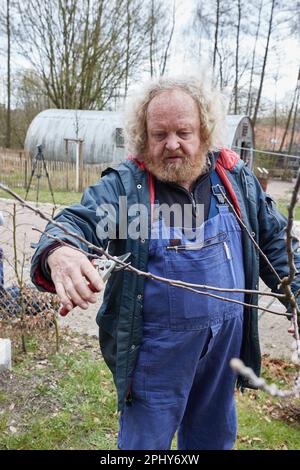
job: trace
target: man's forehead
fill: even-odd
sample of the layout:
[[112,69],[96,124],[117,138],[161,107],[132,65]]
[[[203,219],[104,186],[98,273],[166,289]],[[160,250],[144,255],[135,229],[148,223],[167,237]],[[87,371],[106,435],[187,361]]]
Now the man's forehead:
[[182,90],[178,89],[174,89],[172,90],[168,90],[160,92],[159,94],[152,98],[148,105],[148,109],[147,112],[150,113],[154,110],[156,110],[162,107],[166,107],[173,108],[178,107],[184,110],[185,109],[191,106],[197,107],[194,99],[186,92]]
[[176,89],[162,92],[154,97],[149,103],[146,116],[148,123],[152,121],[161,121],[170,118],[175,118],[179,121],[192,121],[199,117],[198,109],[195,101],[190,95],[182,90],[178,90]]

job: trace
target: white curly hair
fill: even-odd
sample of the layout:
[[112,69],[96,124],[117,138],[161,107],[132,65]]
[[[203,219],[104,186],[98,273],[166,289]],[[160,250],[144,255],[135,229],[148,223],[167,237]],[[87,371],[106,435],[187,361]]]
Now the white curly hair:
[[200,120],[200,136],[202,144],[202,148],[207,151],[216,149],[223,145],[223,141],[225,134],[225,110],[224,99],[222,95],[218,90],[213,88],[208,78],[203,76],[199,78],[195,76],[181,77],[163,77],[152,80],[146,83],[127,101],[124,116],[124,135],[126,148],[133,156],[137,158],[141,157],[147,148],[147,129],[146,122],[148,105],[154,97],[163,92],[178,89],[183,91],[192,97],[195,101],[198,108]]

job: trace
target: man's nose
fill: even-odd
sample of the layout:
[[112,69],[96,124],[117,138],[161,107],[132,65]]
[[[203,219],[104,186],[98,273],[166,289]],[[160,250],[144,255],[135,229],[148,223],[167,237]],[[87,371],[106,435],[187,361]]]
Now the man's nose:
[[178,137],[177,138],[176,134],[170,134],[169,136],[168,134],[166,141],[166,146],[165,144],[166,149],[170,151],[174,151],[178,149],[180,146],[180,142],[179,144]]

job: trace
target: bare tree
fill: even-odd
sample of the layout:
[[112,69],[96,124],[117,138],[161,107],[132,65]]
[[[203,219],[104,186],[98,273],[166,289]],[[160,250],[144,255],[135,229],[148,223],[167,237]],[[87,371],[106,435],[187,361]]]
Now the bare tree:
[[216,62],[216,57],[218,50],[219,29],[220,17],[220,0],[216,0],[216,16],[215,27],[214,38],[213,57],[213,70],[215,70]]
[[276,0],[272,0],[271,4],[271,8],[269,22],[267,37],[267,39],[264,56],[262,68],[260,76],[260,80],[256,102],[253,117],[252,115],[252,120],[253,126],[255,125],[257,118],[259,108],[261,99],[263,85],[265,77],[265,73],[268,55],[269,51],[270,39],[272,31],[274,15],[274,11],[275,5]]
[[296,86],[294,90],[293,96],[291,104],[286,121],[285,128],[282,138],[279,148],[279,152],[282,152],[284,147],[285,142],[288,132],[294,108],[297,101],[297,97],[299,94],[300,68],[298,72],[298,77]]
[[174,33],[175,27],[176,9],[175,0],[173,0],[172,19],[170,31],[168,36],[166,39],[166,45],[164,51],[162,55],[160,71],[160,75],[164,75],[166,70],[167,62],[169,55],[170,48]]
[[240,42],[241,20],[241,0],[237,0],[237,9],[238,13],[237,17],[236,34],[236,40],[235,61],[235,73],[234,94],[234,114],[237,114],[238,110],[238,93],[239,71],[239,58]]
[[[194,30],[200,36],[199,41],[202,45],[202,49],[199,50],[199,59],[209,51],[208,59],[212,66],[215,81],[222,89],[232,83],[236,83],[233,92],[237,89],[237,84],[240,78],[241,72],[240,68],[243,68],[240,51],[240,42],[242,14],[238,13],[242,9],[242,1],[238,0],[238,9],[235,9],[233,5],[226,2],[221,2],[221,0],[216,0],[213,6],[209,3],[205,3],[201,1],[198,4],[194,26]],[[236,50],[232,49],[233,39],[238,46]],[[235,14],[238,14],[237,20]]]
[[137,2],[126,0],[46,0],[42,2],[35,0],[29,0],[24,4],[19,1],[19,44],[23,53],[41,80],[53,105],[59,108],[88,109],[103,109],[119,88],[128,82],[129,66],[133,67],[140,59],[139,54],[133,52],[132,45],[137,46],[141,49],[144,37],[141,31],[134,31],[138,34],[130,44],[126,24],[130,5]]
[[160,0],[151,0],[147,19],[149,42],[148,40],[150,75],[151,77],[159,75],[160,76],[165,74],[167,66],[167,62],[170,54],[170,48],[174,33],[175,25],[175,17],[176,9],[175,0],[173,0],[172,15],[171,21],[168,20],[170,19],[169,8]]
[[252,102],[251,98],[253,90],[253,82],[255,66],[257,47],[257,43],[259,35],[261,24],[261,18],[263,3],[264,0],[260,0],[260,2],[258,8],[258,19],[256,27],[255,38],[253,50],[252,54],[251,67],[249,85],[249,86],[246,109],[246,114],[251,114],[252,110]]
[[296,121],[298,110],[299,101],[300,89],[300,69],[299,67],[298,76],[296,90],[296,96],[294,109],[294,113],[292,127],[291,135],[288,151],[289,156],[292,152],[292,151],[294,140],[296,125]]
[[7,46],[7,100],[6,123],[6,139],[5,144],[7,148],[11,148],[11,28],[10,21],[10,0],[6,0],[6,24]]
[[144,2],[137,0],[126,0],[126,40],[125,63],[124,90],[124,98],[126,98],[131,78],[134,77],[136,81],[139,70],[143,68],[144,64],[148,61],[148,45],[149,41],[148,37],[151,26],[145,17],[146,15]]

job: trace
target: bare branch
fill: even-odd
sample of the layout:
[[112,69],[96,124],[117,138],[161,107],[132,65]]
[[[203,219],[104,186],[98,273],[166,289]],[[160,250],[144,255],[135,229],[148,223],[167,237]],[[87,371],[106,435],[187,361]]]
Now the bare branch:
[[264,379],[258,377],[251,368],[245,366],[245,365],[240,359],[234,358],[230,362],[231,367],[237,374],[241,375],[249,380],[252,385],[257,388],[265,391],[271,395],[283,398],[294,397],[299,397],[300,391],[300,385],[298,382],[295,387],[290,390],[282,390],[278,388],[276,384],[268,385]]
[[[0,183],[0,188],[7,192],[20,202],[21,204],[37,214],[42,218],[48,222],[61,229],[63,232],[79,241],[92,250],[99,253],[109,259],[114,261],[125,269],[129,270],[137,274],[157,281],[164,282],[177,287],[184,288],[200,295],[205,295],[225,301],[239,304],[250,307],[257,308],[256,305],[247,304],[240,301],[219,296],[206,292],[201,292],[195,289],[195,285],[197,288],[210,289],[216,289],[208,286],[202,286],[191,284],[176,280],[171,280],[148,273],[142,271],[119,260],[118,258],[111,255],[102,248],[96,246],[81,237],[76,233],[65,228],[64,225],[53,220],[47,216],[39,209],[35,208],[30,204],[8,188]],[[285,316],[289,318],[292,316],[289,313],[283,314],[260,307],[261,310],[278,315]],[[220,288],[221,292],[225,289]]]
[[[207,292],[200,291],[196,289],[205,289],[223,292],[246,293],[260,293],[260,295],[269,295],[273,296],[273,294],[268,292],[263,292],[241,289],[218,288],[212,286],[195,284],[166,278],[155,275],[149,272],[142,271],[126,263],[122,262],[117,258],[110,255],[106,252],[102,253],[109,259],[116,261],[117,264],[121,265],[124,269],[135,273],[136,274],[147,278],[153,280],[168,284],[172,286],[185,289],[197,294],[211,297],[220,300],[238,304],[248,307],[257,308],[257,306],[233,299],[224,297]],[[88,254],[83,250],[73,245],[62,240],[57,237],[41,231],[38,229],[33,229],[43,234],[48,238],[50,238],[57,242],[61,243],[61,245],[70,247],[90,257],[99,258],[97,255],[92,255]],[[260,306],[260,310],[280,316],[284,316],[291,319],[292,314],[276,312]],[[87,242],[85,243],[91,248],[96,249],[97,247]],[[55,221],[51,222],[55,225]],[[72,232],[69,232],[70,235]]]
[[225,200],[233,212],[242,228],[244,229],[254,245],[257,250],[263,258],[277,278],[280,284],[282,281],[280,277],[267,257],[261,249],[251,234],[247,227],[241,219],[237,213],[233,205],[228,198],[220,185],[217,185],[217,186]]

